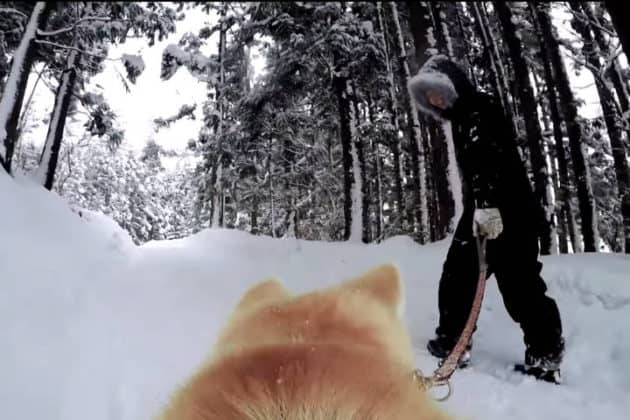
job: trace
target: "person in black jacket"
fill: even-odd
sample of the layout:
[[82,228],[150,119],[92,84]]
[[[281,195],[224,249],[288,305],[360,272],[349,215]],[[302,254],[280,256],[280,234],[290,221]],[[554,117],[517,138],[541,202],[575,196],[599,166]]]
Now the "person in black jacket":
[[[556,302],[546,294],[547,288],[540,274],[543,265],[538,261],[539,248],[538,239],[543,213],[542,206],[535,197],[516,143],[503,109],[492,96],[476,90],[460,67],[445,56],[438,55],[432,57],[408,83],[409,92],[420,110],[442,121],[451,121],[456,160],[462,183],[463,213],[458,223],[444,264],[438,292],[439,324],[436,331],[437,337],[429,341],[427,346],[431,354],[443,361],[457,342],[469,315],[477,284],[479,264],[475,237],[481,234],[488,239],[486,255],[489,275],[494,274],[506,308],[513,320],[519,324],[524,334],[525,349],[525,363],[517,368],[544,380],[560,382],[560,364],[564,350],[561,319]],[[459,364],[466,365],[471,354],[468,350]]]

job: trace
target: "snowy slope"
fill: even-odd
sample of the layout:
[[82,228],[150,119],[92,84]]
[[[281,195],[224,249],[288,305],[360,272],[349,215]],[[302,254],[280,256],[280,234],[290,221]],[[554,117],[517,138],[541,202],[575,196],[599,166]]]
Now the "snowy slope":
[[[210,230],[182,240],[155,242],[136,248],[127,235],[106,217],[86,213],[82,219],[71,212],[60,198],[20,179],[15,182],[0,172],[0,233],[0,419],[97,420],[150,419],[160,408],[173,388],[187,377],[209,351],[232,306],[246,287],[270,275],[281,277],[292,291],[301,292],[332,284],[384,262],[393,261],[400,266],[406,284],[408,320],[417,349],[417,365],[429,373],[435,364],[423,349],[435,326],[437,281],[448,241],[422,247],[401,236],[379,245],[310,242],[253,237],[243,232]],[[455,394],[445,404],[452,412],[470,419],[625,419],[630,405],[630,330],[630,258],[619,255],[581,255],[546,258],[544,273],[553,296],[557,297],[564,319],[568,349],[564,369],[566,384],[561,387],[535,382],[507,371],[507,365],[522,358],[521,334],[505,313],[494,282],[490,281],[475,341],[475,366],[454,376]]]

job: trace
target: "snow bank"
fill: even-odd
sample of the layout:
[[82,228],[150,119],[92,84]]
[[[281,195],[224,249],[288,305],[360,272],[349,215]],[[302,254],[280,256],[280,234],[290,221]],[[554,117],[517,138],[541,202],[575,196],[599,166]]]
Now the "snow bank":
[[[437,316],[437,284],[448,241],[420,247],[405,237],[392,238],[379,245],[313,242],[255,237],[241,231],[207,230],[185,239],[149,243],[137,248],[119,227],[102,215],[82,212],[82,218],[68,209],[62,199],[23,179],[13,180],[0,173],[0,195],[4,198],[0,213],[0,373],[0,419],[103,420],[149,419],[157,413],[171,392],[204,360],[230,311],[246,287],[268,276],[279,276],[291,291],[298,293],[333,284],[384,262],[398,263],[405,281],[408,321],[417,350],[417,365],[428,373],[436,366],[423,348],[426,341],[433,333]],[[626,418],[630,391],[630,334],[626,325],[630,315],[630,258],[619,255],[580,255],[544,258],[544,275],[562,311],[568,347],[564,372],[566,384],[560,387],[534,381],[510,372],[508,365],[522,359],[521,332],[506,314],[495,284],[491,279],[475,339],[474,367],[454,375],[454,396],[445,404],[452,412],[470,419],[579,419],[604,418],[611,420]]]

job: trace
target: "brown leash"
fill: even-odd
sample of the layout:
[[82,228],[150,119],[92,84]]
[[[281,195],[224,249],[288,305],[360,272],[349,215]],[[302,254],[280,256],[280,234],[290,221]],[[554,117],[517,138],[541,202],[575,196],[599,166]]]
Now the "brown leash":
[[486,243],[487,239],[484,237],[476,237],[479,262],[479,276],[475,296],[469,316],[464,328],[456,344],[449,355],[441,366],[430,377],[424,376],[419,369],[415,370],[413,374],[413,378],[421,389],[425,391],[438,386],[447,386],[447,392],[446,396],[439,398],[435,398],[439,401],[445,401],[451,394],[452,388],[449,380],[457,368],[460,359],[464,353],[471,338],[479,316],[485,290],[487,269],[486,254]]

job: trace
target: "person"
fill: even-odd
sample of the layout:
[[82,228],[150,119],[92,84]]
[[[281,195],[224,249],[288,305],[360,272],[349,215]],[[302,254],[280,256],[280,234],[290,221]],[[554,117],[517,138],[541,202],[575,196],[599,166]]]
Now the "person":
[[[535,197],[508,120],[502,108],[492,96],[475,89],[463,69],[443,55],[437,55],[429,59],[408,83],[409,92],[420,110],[442,121],[450,121],[456,160],[462,183],[463,212],[457,226],[443,266],[438,293],[439,321],[435,337],[426,344],[429,352],[443,362],[457,341],[469,315],[477,285],[479,265],[476,237],[481,234],[487,238],[486,260],[488,277],[494,274],[506,308],[512,319],[521,326],[525,347],[524,364],[514,365],[517,370],[551,382],[560,383],[560,367],[565,347],[560,316],[557,304],[547,293],[547,287],[541,275],[542,264],[538,259],[539,250],[538,237],[544,215],[542,206]],[[465,366],[470,358],[471,342],[459,365]]]

